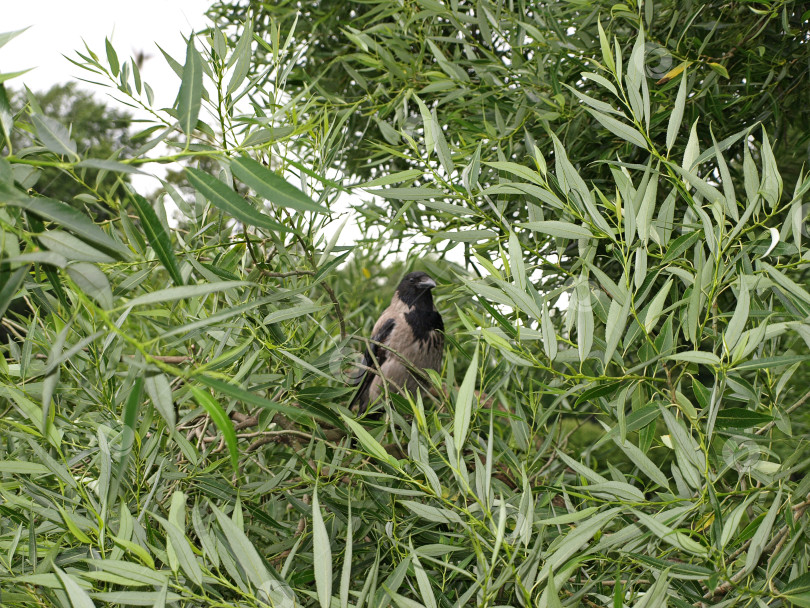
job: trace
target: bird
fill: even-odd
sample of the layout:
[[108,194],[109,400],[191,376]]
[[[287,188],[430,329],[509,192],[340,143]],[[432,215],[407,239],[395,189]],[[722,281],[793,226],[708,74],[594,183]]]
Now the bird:
[[386,383],[390,392],[427,390],[426,380],[422,370],[441,370],[444,342],[444,326],[442,317],[434,305],[432,291],[437,284],[426,272],[412,272],[405,275],[399,284],[390,303],[374,325],[371,338],[360,367],[362,375],[355,380],[360,385],[349,406],[353,410],[366,411],[386,392],[382,385]]

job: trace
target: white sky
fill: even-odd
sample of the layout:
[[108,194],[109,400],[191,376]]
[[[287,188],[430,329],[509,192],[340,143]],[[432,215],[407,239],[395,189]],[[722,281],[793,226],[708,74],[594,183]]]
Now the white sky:
[[[145,62],[141,71],[142,78],[155,90],[157,107],[172,105],[180,82],[169,67],[155,43],[182,62],[186,53],[182,36],[205,26],[204,12],[210,4],[210,0],[138,0],[131,2],[116,0],[6,0],[1,3],[0,32],[8,32],[31,26],[28,30],[0,49],[0,74],[29,68],[33,70],[6,83],[11,88],[20,88],[23,83],[33,90],[45,90],[53,84],[94,76],[72,64],[63,55],[76,59],[76,49],[85,53],[83,39],[100,58],[105,58],[104,37],[109,37],[122,63],[140,51],[152,56]],[[99,92],[100,88],[84,83],[84,88]]]

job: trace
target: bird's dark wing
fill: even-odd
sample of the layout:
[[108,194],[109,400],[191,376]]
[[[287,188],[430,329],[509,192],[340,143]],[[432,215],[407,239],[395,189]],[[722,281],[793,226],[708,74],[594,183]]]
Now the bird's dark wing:
[[379,326],[373,335],[369,347],[365,353],[361,365],[363,371],[360,382],[360,386],[354,396],[349,406],[350,410],[357,403],[362,402],[366,399],[370,385],[374,377],[373,369],[380,367],[385,360],[388,352],[382,345],[386,343],[392,332],[396,324],[394,318],[388,318],[378,324]]

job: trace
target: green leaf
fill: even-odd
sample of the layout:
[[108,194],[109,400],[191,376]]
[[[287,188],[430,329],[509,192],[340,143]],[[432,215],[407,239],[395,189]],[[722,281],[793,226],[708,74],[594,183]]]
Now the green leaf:
[[760,261],[761,266],[765,269],[771,278],[781,287],[789,293],[799,299],[806,304],[810,305],[810,293],[798,284],[781,272],[766,262]]
[[112,75],[117,77],[119,73],[120,65],[118,57],[116,52],[114,48],[108,38],[105,38],[105,47],[108,61]]
[[0,49],[4,46],[9,42],[18,36],[26,31],[31,27],[29,26],[27,27],[13,31],[0,33]]
[[740,275],[739,282],[739,287],[736,307],[731,319],[728,324],[723,337],[727,351],[731,352],[739,340],[749,316],[750,297],[745,275]]
[[137,193],[132,192],[131,197],[141,221],[142,226],[150,244],[161,263],[168,272],[174,283],[179,286],[184,284],[180,271],[179,265],[173,251],[170,239],[156,213],[148,201]]
[[218,179],[202,171],[187,166],[186,173],[191,185],[210,201],[216,207],[235,218],[244,224],[282,232],[288,232],[287,228],[278,223],[265,214],[256,209],[232,189]]
[[356,188],[368,188],[389,185],[395,183],[400,183],[406,181],[411,181],[424,175],[424,171],[417,169],[410,169],[408,170],[392,173],[388,173],[372,180],[357,185]]
[[10,140],[14,125],[14,120],[8,96],[4,85],[0,82],[0,130],[7,141]]
[[31,118],[35,128],[38,139],[51,151],[60,156],[67,156],[74,160],[79,161],[76,143],[71,139],[68,130],[57,121],[49,117],[38,114],[33,114]]
[[0,281],[3,281],[0,285],[0,318],[1,320],[11,302],[22,285],[29,270],[28,266],[23,266],[11,272],[0,272]]
[[419,517],[435,523],[452,524],[461,524],[464,522],[457,513],[448,509],[436,507],[409,500],[401,500],[398,502],[407,508]]
[[743,408],[726,408],[720,410],[717,415],[715,423],[716,428],[733,428],[744,429],[761,426],[773,420],[772,416]]
[[60,201],[42,197],[30,197],[10,188],[4,184],[0,183],[0,200],[7,205],[16,206],[43,218],[51,221],[85,239],[94,245],[114,254],[117,259],[129,260],[131,256],[130,250],[125,246],[111,237],[79,211]]
[[43,464],[32,462],[16,460],[0,460],[0,472],[7,473],[25,475],[47,475],[51,473],[50,469]]
[[344,421],[350,428],[367,452],[379,460],[383,461],[398,469],[399,465],[398,461],[386,451],[380,443],[358,423],[341,412],[340,414]]
[[598,238],[586,227],[562,221],[550,220],[546,221],[540,221],[521,223],[517,225],[538,232],[561,238],[573,239],[588,238]]
[[72,608],[95,608],[95,605],[86,591],[80,587],[70,574],[67,573],[54,564],[53,568],[62,585],[62,586],[70,601]]
[[231,168],[234,176],[251,188],[261,197],[275,204],[301,211],[313,211],[319,213],[328,213],[329,210],[313,202],[311,198],[276,173],[251,158],[244,156],[231,160]]
[[693,540],[688,536],[674,530],[657,519],[642,512],[634,509],[632,511],[636,516],[640,522],[658,537],[669,544],[686,552],[696,555],[705,555],[709,552],[705,546]]
[[735,365],[734,368],[739,371],[744,371],[760,369],[765,369],[789,365],[796,363],[804,362],[810,360],[810,355],[780,355],[782,356],[766,357],[754,359]]
[[456,452],[460,454],[466,440],[472,416],[475,387],[478,370],[478,349],[476,345],[471,362],[468,367],[461,385],[460,385],[455,405],[454,422],[454,431],[453,435]]
[[192,581],[197,585],[201,585],[203,576],[202,571],[193,551],[190,542],[186,536],[184,531],[174,523],[163,518],[155,514],[151,515],[162,525],[168,536],[168,541],[172,550],[176,556],[178,565],[188,577]]
[[108,310],[113,307],[113,297],[111,288],[108,280],[105,274],[94,265],[89,263],[80,262],[72,264],[67,267],[67,273],[76,284],[86,295],[95,300],[103,308]]
[[239,472],[239,456],[236,433],[231,419],[209,393],[192,385],[188,385],[196,401],[204,408],[211,418],[215,425],[219,428],[223,435],[230,454],[231,466],[235,472]]
[[185,63],[182,73],[182,79],[176,103],[180,127],[187,136],[191,135],[196,126],[201,107],[203,88],[203,66],[202,59],[194,44],[194,37],[190,36],[188,40]]
[[667,360],[688,362],[716,366],[720,365],[721,361],[719,357],[715,354],[703,351],[684,351],[686,352],[677,353],[666,357]]
[[322,608],[330,608],[332,592],[332,555],[329,535],[326,529],[320,507],[316,488],[313,492],[312,508],[313,520],[313,560],[315,583],[319,602]]
[[251,46],[253,42],[253,27],[252,20],[248,19],[235,49],[229,59],[226,68],[231,68],[235,63],[235,67],[227,86],[226,96],[231,96],[238,88],[244,80],[249,71],[252,55]]
[[668,279],[663,287],[651,302],[647,311],[644,322],[645,330],[649,333],[655,326],[661,314],[666,298],[667,297],[673,281],[672,279]]
[[249,281],[222,281],[214,283],[207,283],[196,285],[187,285],[179,287],[167,288],[154,292],[145,294],[134,298],[127,303],[128,308],[139,306],[199,297],[213,293],[230,289],[252,285]]
[[805,573],[793,579],[781,589],[780,595],[795,605],[805,608],[810,607],[810,573]]
[[67,232],[60,230],[48,230],[37,235],[40,244],[53,252],[57,252],[61,256],[70,261],[76,261],[98,263],[112,263],[116,260],[110,256],[98,250],[76,237]]
[[[352,505],[351,494],[348,501],[348,506],[345,547],[341,577],[341,582],[339,594],[340,608],[348,608],[348,601],[351,583],[351,573],[353,546],[353,530]],[[419,579],[419,575],[417,571],[417,579]]]
[[666,147],[668,153],[672,149],[682,122],[685,106],[687,87],[687,71],[684,69],[675,102],[670,115],[666,135]]
[[781,497],[782,491],[780,487],[770,507],[751,540],[746,557],[745,566],[744,570],[748,573],[752,573],[757,565],[761,557],[770,536],[771,531],[781,506]]
[[587,107],[588,112],[609,131],[615,135],[643,149],[647,150],[648,144],[643,134],[633,127],[610,116]]

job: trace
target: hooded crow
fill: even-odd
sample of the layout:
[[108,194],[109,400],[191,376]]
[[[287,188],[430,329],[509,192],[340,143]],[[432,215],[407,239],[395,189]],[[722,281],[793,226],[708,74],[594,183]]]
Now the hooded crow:
[[359,406],[360,411],[365,411],[385,393],[384,382],[390,391],[398,392],[404,389],[413,392],[427,387],[426,379],[419,371],[428,369],[441,370],[444,343],[442,318],[434,304],[431,290],[436,286],[436,282],[424,272],[413,272],[406,275],[399,284],[389,306],[382,314],[374,326],[370,343],[362,362],[363,375],[359,381],[360,385],[349,407]]

